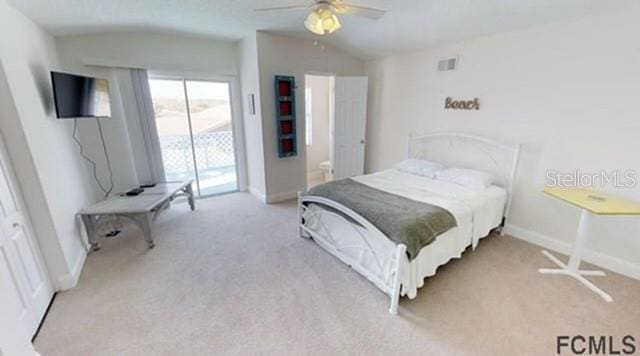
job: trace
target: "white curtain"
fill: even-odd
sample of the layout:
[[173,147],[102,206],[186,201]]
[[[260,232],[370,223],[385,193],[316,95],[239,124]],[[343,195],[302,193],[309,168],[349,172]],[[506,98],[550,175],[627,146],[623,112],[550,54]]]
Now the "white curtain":
[[147,71],[143,69],[129,69],[130,73],[134,96],[136,106],[146,154],[150,174],[152,182],[160,182],[165,180],[165,175],[162,160],[160,144],[158,136],[148,77]]

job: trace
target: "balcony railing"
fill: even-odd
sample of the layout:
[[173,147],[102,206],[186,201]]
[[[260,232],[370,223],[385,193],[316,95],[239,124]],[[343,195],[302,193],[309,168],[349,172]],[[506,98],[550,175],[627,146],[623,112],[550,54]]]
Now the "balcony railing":
[[[222,131],[220,132],[205,132],[194,134],[193,139],[198,171],[201,172],[217,169],[223,169],[235,166],[235,161],[232,131]],[[160,140],[164,169],[168,179],[182,177],[189,174],[194,171],[193,162],[193,156],[191,146],[191,139],[189,135],[173,135],[169,136],[161,136]]]

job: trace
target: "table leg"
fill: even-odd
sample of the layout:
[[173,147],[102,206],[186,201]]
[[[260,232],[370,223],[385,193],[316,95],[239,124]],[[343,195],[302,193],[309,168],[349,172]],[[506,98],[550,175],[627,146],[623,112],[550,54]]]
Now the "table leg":
[[83,222],[87,233],[88,241],[91,246],[91,251],[97,251],[100,249],[99,238],[97,231],[96,224],[92,215],[81,214],[81,218]]
[[151,225],[152,219],[152,213],[142,213],[138,214],[132,216],[132,219],[136,222],[143,232],[143,236],[147,244],[150,249],[154,247],[155,245],[154,241],[153,241]]
[[588,230],[591,220],[592,215],[588,210],[583,210],[580,218],[578,227],[577,236],[567,267],[571,271],[577,272],[580,264],[584,248],[587,238],[588,234]]
[[593,213],[583,209],[580,219],[577,236],[574,246],[567,265],[566,265],[546,250],[542,250],[541,253],[561,268],[557,269],[541,268],[538,272],[545,274],[561,274],[570,276],[578,280],[594,292],[601,296],[605,301],[609,302],[613,301],[612,297],[582,276],[605,276],[604,271],[588,270],[579,270],[582,255],[584,250],[584,246],[588,236],[588,230]]
[[185,188],[186,188],[187,198],[188,198],[188,202],[192,211],[196,210],[195,209],[195,201],[193,191],[192,184],[188,184]]

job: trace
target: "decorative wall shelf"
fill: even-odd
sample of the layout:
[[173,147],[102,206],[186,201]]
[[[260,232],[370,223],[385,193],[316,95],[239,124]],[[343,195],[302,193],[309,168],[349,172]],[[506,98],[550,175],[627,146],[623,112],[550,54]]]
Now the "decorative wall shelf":
[[295,78],[292,76],[275,76],[275,96],[277,135],[278,154],[280,158],[297,156],[297,151],[296,115],[295,106]]

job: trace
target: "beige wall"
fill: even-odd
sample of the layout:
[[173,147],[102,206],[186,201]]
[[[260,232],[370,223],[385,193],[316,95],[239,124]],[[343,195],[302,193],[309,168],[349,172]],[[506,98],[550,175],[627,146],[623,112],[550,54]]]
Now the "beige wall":
[[[224,42],[205,39],[139,32],[124,32],[61,37],[56,40],[64,69],[109,78],[112,84],[112,119],[104,121],[105,133],[113,154],[126,158],[114,164],[115,179],[117,188],[125,187],[139,181],[145,181],[149,171],[144,165],[144,148],[136,138],[141,136],[129,122],[136,113],[132,108],[126,77],[122,75],[121,70],[111,70],[106,67],[129,67],[144,68],[163,73],[176,72],[197,75],[207,74],[235,77],[239,78],[242,107],[238,115],[242,120],[246,150],[247,172],[249,190],[264,201],[274,201],[292,197],[306,186],[306,148],[304,144],[304,90],[297,90],[298,133],[298,157],[280,159],[277,155],[273,79],[276,74],[295,75],[298,88],[304,88],[304,75],[310,73],[325,73],[345,75],[364,75],[364,62],[328,46],[323,50],[312,41],[298,39],[261,32],[249,35],[237,43]],[[96,141],[96,129],[84,121],[81,125],[82,140],[87,143],[89,151],[100,167],[104,166],[100,148],[90,144]],[[257,115],[247,114],[249,93],[255,94]],[[101,177],[106,178],[106,171],[100,170]]]
[[[563,172],[635,169],[640,174],[640,162],[637,154],[640,150],[640,110],[636,104],[640,90],[640,64],[639,9],[622,13],[610,14],[472,40],[453,45],[397,55],[368,63],[370,86],[367,156],[367,172],[385,169],[406,156],[407,134],[437,131],[460,131],[473,133],[523,145],[512,214],[513,231],[566,251],[575,237],[579,213],[576,208],[542,195],[546,170],[553,169]],[[602,261],[633,272],[640,278],[640,225],[637,218],[623,217],[598,217],[591,229],[593,236],[588,245],[590,250],[588,259]],[[481,111],[443,110],[444,99],[449,96],[460,98],[480,98]],[[459,70],[450,72],[437,72],[437,61],[448,56],[460,56]],[[640,200],[640,188],[615,190],[615,194]]]
[[[304,100],[305,74],[331,74],[347,76],[360,76],[365,74],[364,62],[352,56],[328,46],[323,49],[319,46],[314,45],[314,41],[287,37],[258,31],[258,58],[260,73],[260,79],[264,149],[266,180],[267,201],[276,201],[290,199],[296,196],[297,192],[306,189],[306,148],[304,144]],[[297,130],[298,138],[298,153],[296,157],[278,158],[276,137],[274,79],[274,75],[295,75],[297,88],[296,94]]]
[[141,68],[174,72],[190,72],[195,74],[212,73],[223,75],[238,75],[238,64],[235,41],[220,41],[202,37],[166,34],[140,31],[133,32],[116,32],[66,36],[57,38],[57,43],[60,47],[60,55],[64,61],[73,64],[93,64],[111,67]]
[[323,172],[319,168],[320,163],[329,160],[330,128],[330,114],[329,110],[330,106],[330,76],[318,76],[308,75],[306,78],[306,88],[311,88],[312,112],[312,144],[307,147],[307,171],[308,177],[316,179],[322,177]]
[[[61,65],[66,71],[109,79],[112,104],[112,117],[102,121],[110,156],[120,158],[111,160],[114,176],[115,191],[125,191],[138,184],[151,181],[151,175],[139,120],[130,74],[126,68],[141,68],[165,75],[179,75],[205,79],[215,78],[236,80],[239,87],[239,70],[238,49],[236,43],[195,37],[144,32],[114,32],[58,37],[56,39]],[[97,163],[99,175],[104,182],[108,181],[107,165],[99,141],[98,131],[94,120],[80,120],[80,137],[87,150],[89,156]],[[239,173],[244,173],[244,160],[239,158]],[[234,115],[238,120],[242,120],[242,110]],[[243,188],[246,184],[240,175],[239,187]],[[234,97],[240,95],[240,88],[232,88],[238,91],[233,93]],[[102,196],[96,191],[97,197]]]
[[[264,161],[264,151],[262,135],[262,120],[260,90],[260,84],[258,60],[257,37],[255,32],[238,43],[238,54],[240,63],[239,67],[241,80],[243,108],[243,118],[247,157],[247,166],[249,186],[249,191],[264,201],[266,198],[266,183]],[[248,109],[249,105],[249,97],[250,93],[254,96],[255,114],[251,114]]]

